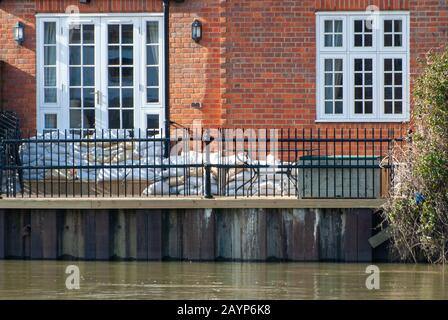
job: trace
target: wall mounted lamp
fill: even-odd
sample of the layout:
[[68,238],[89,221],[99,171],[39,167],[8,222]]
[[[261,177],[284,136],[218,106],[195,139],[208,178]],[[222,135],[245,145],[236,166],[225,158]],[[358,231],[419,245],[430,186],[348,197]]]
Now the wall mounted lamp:
[[192,24],[192,38],[197,44],[202,38],[202,24],[199,20],[195,20]]
[[20,45],[22,45],[25,40],[24,27],[25,27],[23,23],[21,22],[17,22],[14,27],[14,40]]

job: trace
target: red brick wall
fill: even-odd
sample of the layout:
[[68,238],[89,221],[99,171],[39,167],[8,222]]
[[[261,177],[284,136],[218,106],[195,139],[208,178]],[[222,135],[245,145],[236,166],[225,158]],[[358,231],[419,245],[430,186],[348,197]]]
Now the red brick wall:
[[[6,0],[0,2],[0,60],[4,61],[3,68],[3,81],[2,85],[3,97],[3,105],[4,109],[17,111],[21,121],[22,127],[29,128],[34,128],[36,121],[36,93],[35,70],[35,0],[28,0],[18,1]],[[26,36],[26,41],[23,46],[17,45],[13,38],[13,28],[17,21],[21,21],[25,24]]]
[[283,127],[319,127],[323,128],[344,127],[372,127],[399,126],[388,124],[368,124],[364,126],[356,123],[316,124],[315,68],[315,12],[335,10],[365,10],[368,5],[376,5],[382,10],[411,10],[411,69],[412,77],[418,74],[419,68],[416,59],[423,56],[428,50],[448,44],[448,1],[442,0],[380,0],[374,1],[356,0],[340,0],[336,1],[320,0],[286,1],[265,0],[248,2],[242,1],[228,1],[227,10],[227,84],[225,92],[227,102],[223,107],[226,126]]
[[[335,1],[323,0],[284,1],[272,0],[248,1],[226,0],[185,0],[184,4],[171,4],[170,29],[171,119],[182,125],[189,125],[195,120],[200,120],[204,126],[249,127],[365,127],[358,124],[315,124],[316,103],[315,90],[315,12],[321,10],[364,10],[370,4],[376,5],[383,10],[411,10],[411,73],[413,77],[420,72],[417,57],[423,57],[427,51],[448,43],[448,0],[339,0]],[[4,73],[3,100],[5,109],[14,109],[19,113],[24,127],[31,128],[35,127],[36,90],[35,85],[35,24],[34,13],[39,12],[64,12],[66,7],[72,4],[79,5],[81,12],[158,12],[162,10],[161,0],[91,0],[90,5],[80,5],[79,1],[35,0],[1,0],[0,5],[0,60],[5,60]],[[26,24],[26,40],[23,46],[16,45],[12,38],[12,27],[19,20]],[[192,21],[196,18],[203,22],[204,39],[198,44],[194,43],[190,36]],[[201,102],[204,106],[201,110],[191,109],[191,102]],[[382,124],[367,124],[366,127],[389,126]]]

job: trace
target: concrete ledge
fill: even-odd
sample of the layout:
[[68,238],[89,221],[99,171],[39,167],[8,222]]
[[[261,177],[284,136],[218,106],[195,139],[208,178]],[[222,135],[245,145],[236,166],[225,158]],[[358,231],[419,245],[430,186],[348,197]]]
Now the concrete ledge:
[[327,208],[336,209],[340,208],[353,209],[359,208],[366,209],[376,209],[382,206],[386,200],[382,199],[308,199],[286,198],[263,197],[257,198],[237,198],[239,199],[221,197],[212,199],[194,198],[173,198],[166,197],[162,198],[59,198],[55,199],[43,198],[5,198],[0,200],[0,209],[191,209],[248,208],[252,209],[263,208],[278,208],[287,209],[292,208],[296,209],[307,208]]

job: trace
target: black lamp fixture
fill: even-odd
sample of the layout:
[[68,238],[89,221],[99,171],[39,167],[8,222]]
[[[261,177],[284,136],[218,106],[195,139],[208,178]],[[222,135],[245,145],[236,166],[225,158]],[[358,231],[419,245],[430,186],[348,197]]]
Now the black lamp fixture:
[[23,23],[19,21],[19,22],[16,23],[14,27],[14,40],[20,45],[22,45],[25,39],[24,28],[25,27]]
[[91,3],[90,2],[90,0],[80,0],[80,3],[85,4]]
[[194,21],[192,24],[192,38],[197,44],[202,38],[202,23],[198,20],[194,20]]

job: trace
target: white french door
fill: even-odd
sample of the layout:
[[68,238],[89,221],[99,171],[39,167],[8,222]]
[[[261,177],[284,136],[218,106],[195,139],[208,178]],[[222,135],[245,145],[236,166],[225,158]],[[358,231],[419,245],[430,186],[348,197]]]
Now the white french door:
[[[57,68],[57,95],[53,93],[52,104],[46,104],[51,89],[39,85],[38,114],[38,123],[40,128],[49,130],[48,123],[61,129],[162,129],[165,117],[164,113],[163,30],[162,17],[144,16],[124,16],[120,15],[94,16],[81,15],[74,18],[68,16],[41,18],[38,24],[39,54],[44,56],[37,61],[48,61],[46,52],[54,46],[58,49],[56,66],[44,63],[38,68],[39,78],[44,83],[49,83],[45,78],[50,68]],[[56,36],[55,44],[48,44],[47,39],[54,34],[55,22],[60,28],[60,35]],[[57,117],[57,121],[51,121],[47,123],[47,119],[54,119],[48,115]]]

